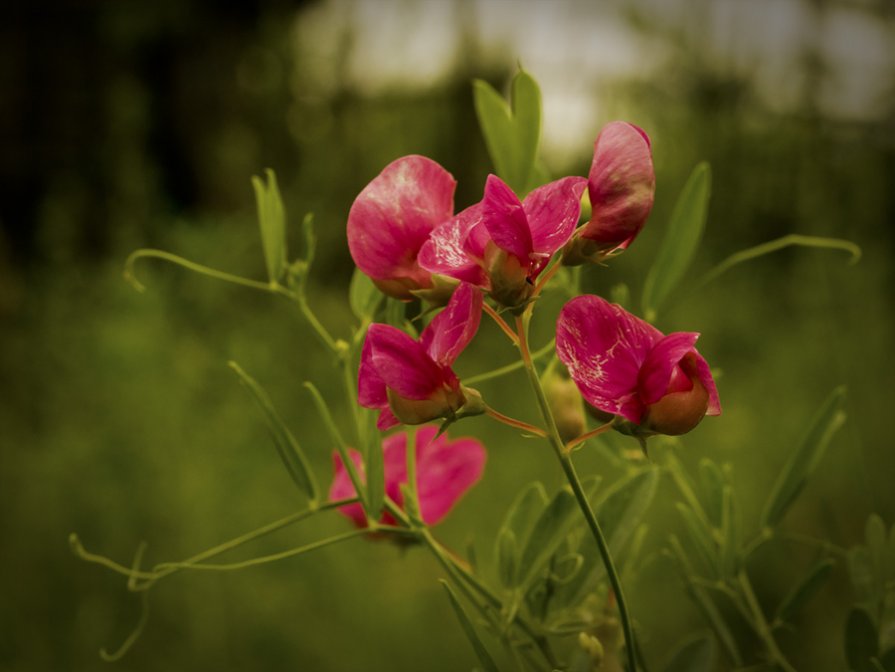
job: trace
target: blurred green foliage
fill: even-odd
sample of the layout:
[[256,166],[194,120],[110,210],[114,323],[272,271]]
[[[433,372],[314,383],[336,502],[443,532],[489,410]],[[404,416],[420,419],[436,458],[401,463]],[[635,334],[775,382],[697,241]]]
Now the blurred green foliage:
[[[289,250],[301,250],[298,222],[313,210],[320,240],[310,302],[334,335],[349,335],[348,285],[352,269],[344,239],[344,220],[354,196],[391,159],[410,152],[431,156],[456,175],[458,207],[478,200],[489,167],[471,99],[473,76],[503,87],[513,67],[514,53],[496,63],[469,55],[437,86],[362,95],[339,68],[323,88],[319,66],[289,46],[297,11],[283,3],[251,3],[248,16],[222,13],[200,3],[167,3],[128,14],[113,2],[85,12],[63,3],[96,40],[92,51],[70,36],[40,60],[22,41],[2,41],[25,64],[48,63],[46,80],[12,79],[2,119],[37,99],[39,128],[54,129],[9,180],[19,201],[0,211],[0,374],[5,390],[0,408],[0,565],[4,597],[0,615],[0,670],[88,670],[103,667],[96,650],[117,647],[139,618],[139,605],[117,576],[73,557],[66,538],[76,530],[87,548],[128,563],[141,539],[148,542],[147,563],[180,559],[303,506],[269,439],[265,424],[225,363],[235,359],[263,385],[325,485],[330,475],[332,445],[301,383],[313,380],[338,415],[347,411],[325,353],[289,302],[144,261],[135,272],[149,290],[139,295],[121,278],[123,259],[137,246],[152,245],[237,274],[263,279],[266,273],[249,178],[267,166],[276,168],[288,215]],[[895,136],[891,118],[845,122],[825,117],[808,95],[793,113],[764,107],[746,79],[694,57],[694,48],[640,23],[646,39],[663,41],[673,54],[662,77],[619,81],[598,92],[607,101],[593,127],[618,116],[645,126],[653,140],[658,190],[654,213],[634,247],[608,267],[587,270],[584,288],[605,295],[622,281],[638,296],[686,177],[700,159],[712,164],[712,196],[704,238],[682,288],[728,254],[791,232],[851,238],[865,250],[860,265],[849,267],[839,252],[788,249],[737,268],[697,293],[672,296],[659,327],[702,331],[700,350],[718,370],[724,416],[706,421],[674,450],[691,475],[705,456],[730,465],[746,529],[756,526],[767,493],[818,405],[838,384],[848,386],[847,421],[783,523],[845,547],[864,541],[864,520],[874,511],[890,526],[895,519],[891,482],[895,460],[888,419],[895,377],[893,299]],[[152,592],[149,626],[120,669],[456,670],[470,668],[476,660],[437,581],[442,572],[422,550],[355,541],[298,559],[233,574],[182,573]],[[545,446],[476,417],[451,430],[480,436],[490,449],[486,476],[437,531],[449,546],[462,550],[471,541],[485,558],[504,513],[522,484],[541,478],[554,490],[562,478]],[[705,627],[658,548],[682,524],[673,506],[678,494],[663,481],[650,512],[645,567],[627,595],[651,651],[672,653],[685,634]],[[842,631],[854,596],[842,565],[780,642],[798,669],[838,669],[845,665]],[[760,602],[775,605],[816,561],[814,549],[786,545],[762,547],[750,565]],[[232,556],[272,552],[346,529],[346,522],[334,514],[282,532]],[[462,378],[514,359],[490,322],[457,366]],[[528,397],[505,394],[524,383],[522,372],[480,385],[486,399],[506,413],[534,422],[537,408]],[[580,471],[613,483],[625,470],[590,444],[579,454]],[[561,296],[547,295],[533,326],[533,348],[549,340]],[[592,138],[582,137],[580,152],[552,171],[586,175]],[[60,25],[23,15],[22,22],[47,45]],[[79,77],[97,81],[82,97],[66,94]],[[58,95],[28,98],[30,87],[47,93],[56,84]],[[69,59],[64,45],[91,59]],[[616,436],[609,449],[632,447]]]

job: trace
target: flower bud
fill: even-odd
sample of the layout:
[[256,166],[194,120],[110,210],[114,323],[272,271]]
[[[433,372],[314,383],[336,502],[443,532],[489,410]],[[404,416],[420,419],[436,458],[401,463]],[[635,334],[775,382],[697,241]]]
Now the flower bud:
[[575,382],[571,378],[564,366],[559,365],[546,377],[543,383],[547,400],[561,438],[565,443],[585,433],[586,428],[584,402]]
[[593,159],[588,178],[588,190],[592,211],[591,219],[576,235],[564,251],[564,262],[568,265],[599,261],[615,251],[625,249],[634,239],[643,227],[653,206],[655,187],[655,179],[649,138],[642,129],[626,122],[616,121],[608,124],[603,128],[595,142]]
[[642,425],[647,430],[668,435],[681,435],[690,431],[700,422],[707,412],[709,403],[709,394],[698,375],[696,362],[694,354],[688,354],[682,359],[669,384],[668,392],[656,402],[647,406]]
[[534,288],[533,284],[529,277],[529,271],[520,261],[518,257],[497,246],[490,242],[486,248],[485,257],[486,269],[490,282],[490,296],[501,305],[511,309],[515,309],[525,305],[528,301]]
[[466,404],[466,399],[459,387],[455,390],[443,384],[435,390],[429,398],[419,400],[406,398],[391,389],[387,389],[388,406],[396,418],[402,423],[408,425],[417,425],[439,419],[455,419],[457,411]]

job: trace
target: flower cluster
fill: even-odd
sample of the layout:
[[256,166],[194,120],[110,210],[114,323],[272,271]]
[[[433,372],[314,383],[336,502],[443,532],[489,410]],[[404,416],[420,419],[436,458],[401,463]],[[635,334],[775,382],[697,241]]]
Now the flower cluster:
[[[644,130],[621,120],[607,124],[596,138],[589,177],[568,176],[542,185],[521,198],[500,177],[488,175],[481,200],[455,214],[453,199],[456,182],[449,172],[431,159],[414,155],[396,159],[363,189],[350,209],[347,225],[348,244],[355,263],[387,296],[406,301],[416,297],[445,308],[433,318],[417,339],[392,325],[374,324],[368,328],[361,356],[357,397],[360,405],[379,411],[377,425],[380,430],[441,420],[448,424],[464,416],[487,411],[479,393],[462,385],[451,366],[476,335],[486,297],[517,316],[527,310],[552,273],[543,273],[550,263],[573,265],[599,262],[626,249],[641,231],[652,209],[655,186],[650,140]],[[610,420],[617,430],[642,437],[657,433],[675,435],[691,431],[705,415],[720,414],[718,394],[708,366],[694,346],[698,333],[682,332],[665,336],[653,326],[595,295],[576,296],[563,307],[557,320],[556,355],[569,372],[562,395],[579,394],[597,416]],[[452,450],[446,440],[434,439],[434,427],[420,429],[420,497],[426,519],[437,520],[477,478],[484,458],[467,443],[464,450]],[[385,440],[387,494],[399,502],[406,438],[400,434]],[[331,497],[346,495],[351,487],[339,460]],[[448,455],[461,478],[441,483],[444,470],[435,466]],[[584,433],[584,419],[558,417],[570,436]],[[579,226],[585,189],[591,206],[591,216]],[[422,495],[440,488],[444,496],[438,505]],[[358,506],[344,511],[360,524],[364,515]],[[580,409],[581,401],[572,400],[572,407]]]

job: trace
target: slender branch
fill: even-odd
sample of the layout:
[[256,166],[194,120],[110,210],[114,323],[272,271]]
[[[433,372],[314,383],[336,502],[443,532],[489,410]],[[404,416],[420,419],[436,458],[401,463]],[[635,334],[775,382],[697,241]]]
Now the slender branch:
[[[521,359],[488,372],[468,377],[462,378],[465,384],[470,385],[505,375],[524,368],[524,363]],[[551,339],[548,343],[538,350],[531,354],[531,360],[536,361],[545,355],[554,351],[555,345],[555,339]]]
[[752,588],[751,583],[745,571],[741,570],[737,576],[738,581],[747,604],[752,615],[753,625],[761,638],[773,662],[785,672],[796,672],[794,667],[788,661],[780,650],[774,638],[771,630]]
[[569,453],[577,446],[592,438],[600,435],[613,427],[613,421],[610,421],[602,425],[579,436],[565,444],[565,452]]
[[519,344],[518,338],[516,334],[505,321],[497,312],[497,311],[486,302],[483,302],[483,310],[491,317],[513,344],[518,346]]
[[145,286],[136,279],[133,270],[137,261],[142,258],[153,258],[169,262],[200,274],[220,280],[263,291],[277,293],[277,287],[284,289],[275,283],[257,281],[232,274],[199,264],[174,254],[161,250],[145,248],[134,251],[125,261],[124,274],[125,279],[139,292],[145,291]]
[[637,672],[636,653],[636,644],[630,616],[619,576],[614,564],[608,545],[595,514],[578,476],[571,458],[560,436],[546,396],[532,361],[527,342],[528,326],[532,313],[530,307],[522,315],[515,317],[520,350],[523,361],[548,431],[548,438],[598,547],[610,584],[615,595],[625,640],[628,672]]
[[531,298],[533,299],[537,297],[548,283],[556,274],[562,266],[561,260],[557,259],[554,263],[541,277],[532,293]]
[[521,430],[525,432],[546,438],[547,434],[543,429],[525,422],[505,415],[486,405],[485,410],[486,414],[501,423]]

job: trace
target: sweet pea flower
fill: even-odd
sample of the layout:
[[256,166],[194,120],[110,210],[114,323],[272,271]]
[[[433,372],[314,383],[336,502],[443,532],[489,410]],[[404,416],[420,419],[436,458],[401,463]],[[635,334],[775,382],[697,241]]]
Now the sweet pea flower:
[[398,328],[383,324],[372,324],[367,332],[361,355],[357,401],[364,407],[381,410],[376,426],[384,430],[401,423],[414,425],[440,418],[454,420],[462,409],[462,416],[482,412],[478,393],[461,385],[451,366],[476,333],[481,319],[483,297],[479,291],[470,285],[462,283],[456,290],[444,310],[437,315],[423,331],[418,341]]
[[432,288],[431,274],[417,263],[417,255],[434,227],[453,216],[453,199],[456,182],[450,173],[433,160],[417,155],[409,155],[393,161],[361,191],[353,203],[348,215],[347,236],[350,253],[357,266],[372,279],[379,289],[389,296],[404,300],[412,299],[411,291]]
[[580,212],[580,199],[587,181],[579,177],[566,177],[536,188],[521,202],[508,185],[495,175],[488,175],[483,200],[436,227],[420,251],[419,262],[424,269],[483,287],[500,304],[512,308],[524,305],[531,295],[534,282],[555,252],[564,246],[574,231]]
[[565,364],[586,401],[600,411],[619,416],[629,422],[621,428],[641,436],[658,433],[672,435],[684,434],[694,428],[705,415],[715,416],[722,413],[717,391],[707,363],[694,347],[699,333],[677,332],[665,336],[655,327],[597,296],[583,295],[570,300],[561,310],[557,324],[556,346],[559,359]]
[[[432,425],[418,429],[415,442],[417,489],[421,517],[427,525],[434,525],[444,518],[457,502],[481,477],[486,459],[485,449],[480,442],[472,438],[449,440],[446,433],[436,437],[437,428]],[[398,433],[385,438],[382,444],[386,495],[403,509],[403,497],[400,487],[407,482],[406,458],[407,433]],[[341,457],[336,453],[334,457],[335,476],[329,492],[329,500],[334,501],[357,496]],[[361,504],[355,503],[339,508],[340,512],[352,520],[357,527],[366,527],[366,518]],[[365,481],[361,454],[350,448],[348,455]],[[397,521],[385,511],[379,522],[390,525]]]
[[564,252],[564,264],[571,265],[598,261],[615,251],[626,249],[643,228],[654,203],[655,179],[649,137],[641,128],[627,122],[615,121],[604,126],[594,143],[594,153],[588,179],[588,190],[593,214],[588,223],[580,229]]

